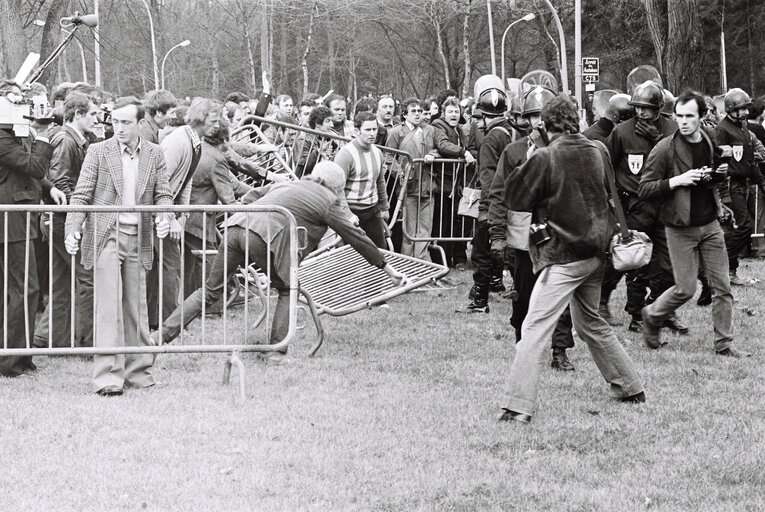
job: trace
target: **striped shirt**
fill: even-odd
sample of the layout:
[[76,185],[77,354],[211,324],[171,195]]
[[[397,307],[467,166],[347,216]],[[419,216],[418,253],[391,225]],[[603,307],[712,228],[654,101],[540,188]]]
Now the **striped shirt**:
[[381,172],[382,166],[382,151],[374,145],[366,150],[362,149],[356,139],[343,146],[335,157],[334,162],[342,168],[346,176],[345,192],[348,205],[352,208],[368,208],[379,203],[382,208],[387,208],[387,195],[385,189],[384,177]]

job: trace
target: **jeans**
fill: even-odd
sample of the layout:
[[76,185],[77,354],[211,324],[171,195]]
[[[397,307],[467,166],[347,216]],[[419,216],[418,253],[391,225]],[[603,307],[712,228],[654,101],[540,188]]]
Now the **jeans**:
[[712,313],[715,336],[714,348],[718,352],[729,348],[732,342],[732,310],[733,298],[731,293],[725,239],[720,223],[716,220],[703,226],[693,227],[666,227],[669,251],[674,273],[675,285],[666,291],[651,305],[644,310],[650,323],[654,325],[663,325],[664,321],[678,308],[694,296],[700,258],[703,264],[709,284],[713,291]]
[[[162,327],[162,342],[167,344],[180,334],[181,329],[201,315],[203,302],[207,309],[217,302],[223,294],[224,286],[237,271],[239,267],[248,264],[255,264],[263,270],[267,259],[268,246],[257,234],[240,227],[228,227],[228,239],[219,248],[211,267],[204,287],[196,290],[167,318]],[[274,257],[272,252],[270,277],[272,286],[279,292],[269,338],[271,345],[284,340],[289,330],[289,314],[290,288],[277,274],[274,267]],[[180,322],[183,317],[183,326]]]
[[541,271],[531,296],[529,311],[523,323],[521,340],[516,346],[516,354],[510,370],[509,396],[505,407],[517,413],[533,415],[536,407],[540,374],[547,360],[546,356],[551,346],[551,337],[558,319],[569,304],[573,323],[578,334],[586,342],[594,360],[606,382],[610,384],[612,396],[619,398],[635,395],[643,391],[643,385],[634,364],[606,321],[598,315],[598,307],[602,275],[602,261],[594,257],[586,260],[547,267]]

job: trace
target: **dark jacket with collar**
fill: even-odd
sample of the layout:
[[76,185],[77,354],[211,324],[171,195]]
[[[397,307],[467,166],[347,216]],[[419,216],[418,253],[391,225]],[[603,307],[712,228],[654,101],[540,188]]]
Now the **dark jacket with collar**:
[[601,117],[598,121],[584,131],[582,135],[591,140],[597,140],[604,143],[615,127],[614,123],[609,118]]
[[[441,117],[433,121],[435,147],[441,159],[463,159],[466,152],[466,142],[464,134],[459,126],[455,128],[451,126]],[[455,179],[461,188],[459,167],[452,163],[443,163],[442,168],[438,165],[436,171],[440,173],[440,190],[445,193],[449,194],[454,191]],[[442,173],[439,172],[443,169]]]
[[[0,129],[0,205],[39,205],[43,196],[49,194],[52,184],[46,177],[53,149],[50,144],[44,141],[36,140],[27,145],[30,140],[17,138],[10,130]],[[7,242],[17,242],[26,240],[26,214],[22,212],[8,214],[8,230],[6,234],[2,213],[0,216],[0,245],[5,243],[7,234]],[[29,238],[34,240],[37,236],[37,224],[36,215],[31,218]]]
[[535,274],[550,265],[570,263],[604,255],[615,227],[604,184],[606,168],[609,164],[607,151],[601,143],[589,140],[581,134],[560,134],[553,137],[548,147],[536,150],[525,164],[509,172],[505,197],[508,208],[515,211],[532,212],[532,222],[545,222],[549,225],[550,239],[540,245],[528,244]]
[[[659,221],[666,226],[682,227],[690,225],[691,194],[690,187],[679,187],[671,190],[669,182],[670,178],[681,175],[693,167],[692,151],[690,145],[678,130],[673,136],[661,140],[654,148],[649,155],[642,174],[639,190],[641,198],[658,201],[659,205]],[[712,166],[714,146],[713,142],[705,132],[701,130],[702,140],[706,143],[708,156],[707,165]],[[718,211],[720,207],[719,192],[715,188],[713,192]]]
[[508,218],[508,210],[505,200],[505,193],[506,187],[513,187],[511,183],[506,184],[508,175],[516,168],[525,163],[528,147],[528,137],[523,137],[508,145],[501,154],[489,192],[488,221],[492,238],[504,236],[507,228]]
[[481,197],[479,205],[479,221],[488,221],[488,215],[490,190],[500,157],[505,148],[513,141],[513,129],[503,115],[502,117],[487,120],[484,136],[479,149],[478,170],[481,192]]
[[51,158],[49,175],[52,182],[58,189],[65,193],[67,200],[71,197],[79,177],[82,164],[84,160],[89,144],[86,138],[70,126],[66,125],[51,138],[53,153]]

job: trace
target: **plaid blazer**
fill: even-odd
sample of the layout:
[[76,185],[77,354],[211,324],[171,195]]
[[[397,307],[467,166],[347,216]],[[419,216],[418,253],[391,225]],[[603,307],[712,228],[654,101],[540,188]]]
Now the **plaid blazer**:
[[[91,145],[86,155],[75,190],[70,200],[70,205],[121,205],[123,184],[122,163],[118,141],[114,137],[103,142]],[[142,139],[136,180],[136,205],[173,205],[173,200],[169,190],[167,172],[163,152],[159,146]],[[87,214],[80,211],[67,214],[66,227],[66,235],[78,231],[83,234],[81,242],[82,264],[88,269],[92,268],[106,242],[110,231],[116,224],[118,213],[105,213]],[[141,262],[147,270],[151,268],[153,256],[152,214],[142,214],[139,234]]]

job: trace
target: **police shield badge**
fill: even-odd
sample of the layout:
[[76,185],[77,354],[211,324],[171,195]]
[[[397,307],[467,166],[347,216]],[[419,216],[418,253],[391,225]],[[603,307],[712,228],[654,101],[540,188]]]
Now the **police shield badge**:
[[734,158],[737,162],[740,162],[743,157],[743,146],[741,145],[735,145],[733,146],[732,147],[732,154]]
[[628,162],[629,168],[632,173],[636,175],[641,171],[643,164],[643,154],[628,154]]

